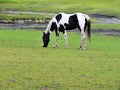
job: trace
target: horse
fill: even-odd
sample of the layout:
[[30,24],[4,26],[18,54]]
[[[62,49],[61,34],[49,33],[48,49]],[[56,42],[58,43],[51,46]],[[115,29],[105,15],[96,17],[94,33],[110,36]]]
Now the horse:
[[[50,21],[46,29],[43,33],[42,40],[43,38],[43,47],[47,47],[50,40],[50,38],[51,32],[55,31],[56,37],[56,41],[54,45],[54,47],[55,49],[58,45],[58,41],[59,33],[62,32],[64,36],[65,42],[65,47],[68,48],[67,32],[65,31],[70,30],[78,29],[80,31],[81,35],[81,39],[82,39],[79,47],[80,49],[85,50],[86,48],[86,40],[85,31],[87,31],[88,40],[90,41],[91,39],[91,23],[90,18],[87,14],[79,13],[68,14],[64,13],[60,13],[56,15],[50,20]],[[84,44],[84,48],[83,46]]]

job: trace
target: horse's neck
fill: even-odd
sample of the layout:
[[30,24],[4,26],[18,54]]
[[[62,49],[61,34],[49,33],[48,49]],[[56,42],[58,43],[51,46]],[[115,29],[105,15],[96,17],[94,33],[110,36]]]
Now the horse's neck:
[[51,33],[50,29],[48,27],[45,31],[46,34]]
[[50,32],[50,29],[47,27],[45,31],[46,34]]
[[51,33],[50,29],[51,30],[52,21],[50,21],[45,31],[45,33]]

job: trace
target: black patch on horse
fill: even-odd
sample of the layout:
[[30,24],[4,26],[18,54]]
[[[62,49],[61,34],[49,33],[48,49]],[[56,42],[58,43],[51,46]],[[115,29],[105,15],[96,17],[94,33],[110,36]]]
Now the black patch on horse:
[[55,22],[52,22],[52,24],[50,30],[51,31],[58,29],[57,28],[57,26]]
[[67,23],[63,24],[67,27],[64,29],[68,30],[71,30],[77,28],[78,28],[79,24],[78,22],[77,15],[75,14],[69,17],[68,25]]
[[56,17],[57,22],[59,22],[62,17],[61,13],[60,15],[59,13]]
[[65,33],[65,30],[63,25],[61,24],[60,23],[59,31]]

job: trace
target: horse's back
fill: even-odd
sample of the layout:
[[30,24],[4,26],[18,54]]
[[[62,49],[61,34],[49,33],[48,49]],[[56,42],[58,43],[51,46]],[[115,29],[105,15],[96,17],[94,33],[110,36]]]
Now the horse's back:
[[[82,29],[84,29],[85,21],[86,18],[87,20],[90,19],[88,15],[81,13],[77,12],[79,13],[68,14],[61,12],[63,13],[60,13],[54,16],[52,20],[54,23],[55,21],[58,27],[62,25],[65,29],[70,29],[70,30],[73,29],[80,27]],[[78,25],[79,25],[79,26],[78,27]],[[68,28],[68,27],[69,27],[70,28]]]

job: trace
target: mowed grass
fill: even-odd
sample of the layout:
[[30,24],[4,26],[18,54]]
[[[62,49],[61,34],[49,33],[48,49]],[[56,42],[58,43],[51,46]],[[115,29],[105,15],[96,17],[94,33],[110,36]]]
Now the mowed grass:
[[48,48],[44,48],[40,45],[42,45],[42,31],[28,30],[12,30],[6,29],[8,30],[0,30],[0,89],[3,90],[119,90],[120,88],[120,54],[119,56],[120,48],[120,37],[117,37],[101,35],[97,34],[98,35],[92,35],[92,39],[91,43],[87,41],[88,49],[89,50],[83,51],[77,49],[79,45],[81,39],[79,33],[71,32],[68,33],[69,49],[64,48],[64,42],[62,34],[60,34],[59,44],[59,48],[54,49],[53,47],[55,40],[55,35],[56,34],[52,33],[51,38],[51,40]]
[[[30,1],[26,0],[0,0],[0,9],[3,10],[9,10],[20,11],[24,11],[41,12],[57,12],[55,13],[63,12],[72,13],[76,12],[80,12],[89,14],[93,14],[112,15],[119,17],[120,17],[120,0],[114,0],[116,1],[108,0],[91,0],[93,1],[89,0],[90,1],[86,0],[75,0],[77,1],[71,0],[56,0],[58,1],[54,0],[28,0]],[[8,17],[11,16],[15,16],[9,14]]]

